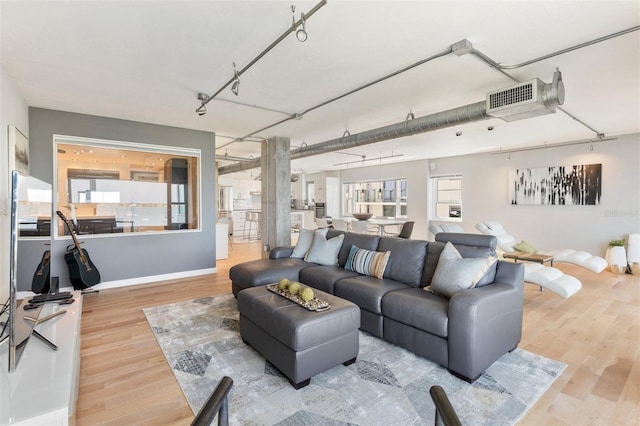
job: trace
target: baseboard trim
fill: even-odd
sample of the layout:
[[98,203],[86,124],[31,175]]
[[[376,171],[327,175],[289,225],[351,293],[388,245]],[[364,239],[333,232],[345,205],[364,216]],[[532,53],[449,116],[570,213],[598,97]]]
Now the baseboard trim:
[[[97,285],[91,287],[91,289],[99,290],[146,284],[159,281],[163,281],[186,278],[210,274],[217,272],[217,268],[208,268],[205,269],[186,271],[158,275],[139,277],[128,279],[103,282]],[[35,294],[30,291],[22,291],[17,293],[17,298],[19,299],[27,297],[31,297]],[[74,291],[73,286],[59,288],[59,291]]]

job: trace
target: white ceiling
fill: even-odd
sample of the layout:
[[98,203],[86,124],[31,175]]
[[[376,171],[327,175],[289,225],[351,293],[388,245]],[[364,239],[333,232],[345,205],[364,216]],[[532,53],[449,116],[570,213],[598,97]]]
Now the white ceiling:
[[[296,19],[316,5],[317,1],[0,1],[1,62],[31,106],[216,132],[218,147],[416,62],[447,50],[453,44],[466,38],[480,51],[501,64],[517,64],[616,32],[640,25],[640,1],[330,1],[307,21],[308,40],[302,44],[291,34],[242,75],[239,97],[234,96],[228,88],[207,105],[207,115],[197,116],[197,92],[214,93],[232,78],[234,61],[240,70],[292,25],[291,4],[296,4]],[[340,137],[347,128],[351,134],[403,121],[410,111],[417,117],[484,100],[487,92],[509,86],[514,82],[473,55],[449,54],[306,114],[302,120],[293,120],[256,134],[261,137],[288,136],[294,149],[304,141],[309,145]],[[550,83],[556,68],[561,70],[567,94],[563,108],[606,136],[640,132],[640,30],[507,72],[522,82],[536,77]],[[374,157],[402,154],[401,161],[565,142],[595,137],[595,133],[559,110],[556,114],[508,123],[493,119],[351,149],[349,153]],[[338,152],[293,161],[292,168],[307,171],[343,169],[335,164],[359,158]],[[244,157],[261,155],[259,142],[231,143],[217,153]]]

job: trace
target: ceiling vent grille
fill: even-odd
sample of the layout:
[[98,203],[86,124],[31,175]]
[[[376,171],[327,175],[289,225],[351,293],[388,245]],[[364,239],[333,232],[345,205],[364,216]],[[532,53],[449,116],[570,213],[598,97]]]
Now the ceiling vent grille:
[[535,79],[524,82],[502,89],[487,93],[486,101],[487,113],[490,116],[502,119],[506,121],[512,121],[554,113],[556,104],[563,102],[551,101],[552,95],[549,91],[555,87],[551,84],[546,84],[536,77]]
[[527,101],[531,101],[533,98],[533,83],[531,82],[526,83],[526,84],[509,89],[490,94],[489,99],[489,108],[493,109],[505,106],[516,104]]

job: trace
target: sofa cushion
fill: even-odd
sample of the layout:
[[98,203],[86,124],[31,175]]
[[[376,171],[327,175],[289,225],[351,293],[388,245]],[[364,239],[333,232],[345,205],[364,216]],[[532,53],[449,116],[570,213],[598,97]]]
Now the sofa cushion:
[[334,290],[334,294],[339,297],[346,299],[356,304],[361,308],[376,314],[381,314],[381,301],[385,294],[391,291],[408,288],[406,285],[400,282],[384,278],[380,280],[369,276],[360,275],[355,277],[341,279],[335,283]]
[[300,230],[298,240],[290,257],[303,259],[306,255],[311,247],[316,232],[322,233],[325,238],[328,230],[327,228],[321,228],[316,230],[304,229],[304,228]]
[[[430,242],[427,248],[427,256],[424,265],[421,286],[424,287],[430,285],[437,266],[439,257],[445,246],[446,242],[451,241],[463,258],[485,257],[496,256],[495,248],[496,242],[495,237],[491,236],[470,234],[441,233],[436,236],[436,241]],[[492,283],[495,277],[495,266],[492,266],[488,272],[476,285],[478,287]]]
[[385,317],[410,326],[423,331],[445,338],[448,336],[448,314],[449,300],[433,293],[424,291],[418,288],[411,288],[387,293],[383,298],[382,303],[382,312]]
[[300,271],[299,277],[299,281],[306,285],[329,293],[334,294],[334,285],[339,279],[358,276],[358,272],[348,271],[338,266],[329,266],[313,265]]
[[241,263],[230,268],[229,273],[230,279],[238,286],[244,288],[269,284],[277,282],[282,278],[287,278],[291,280],[298,280],[300,270],[313,265],[308,263],[301,259],[287,258],[280,258],[278,259],[259,259]]
[[497,258],[492,256],[485,258],[463,258],[451,242],[447,242],[439,258],[438,264],[431,283],[430,290],[431,291],[446,297],[451,297],[458,292],[464,290],[475,287],[477,283],[481,280],[490,268],[496,264]]
[[330,230],[327,235],[327,238],[337,235],[344,235],[344,240],[343,245],[338,256],[338,264],[343,267],[346,263],[352,246],[355,245],[360,248],[373,251],[377,250],[380,237],[376,235],[363,234],[359,233]]
[[345,269],[349,271],[354,271],[360,274],[372,276],[380,279],[382,278],[389,258],[390,251],[380,252],[362,249],[361,249],[354,245],[352,245],[348,259],[345,265]]
[[344,236],[341,235],[328,239],[320,232],[315,232],[313,242],[305,258],[306,261],[323,265],[336,265],[338,261],[338,254],[343,244]]
[[384,277],[401,282],[413,287],[420,287],[423,266],[427,252],[427,242],[420,240],[413,240],[390,237],[382,237],[378,245],[377,251],[390,251],[391,253],[384,273]]

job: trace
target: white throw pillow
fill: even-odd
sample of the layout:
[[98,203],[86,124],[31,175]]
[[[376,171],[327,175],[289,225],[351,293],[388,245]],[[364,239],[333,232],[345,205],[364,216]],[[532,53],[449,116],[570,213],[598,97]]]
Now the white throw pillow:
[[497,261],[497,257],[466,258],[462,258],[460,254],[456,249],[451,242],[447,242],[439,258],[437,266],[433,276],[429,290],[437,294],[450,298],[458,292],[467,289],[473,288],[491,268]]
[[342,246],[344,238],[344,234],[341,234],[331,239],[327,240],[325,235],[319,232],[315,232],[313,242],[305,258],[305,261],[322,265],[333,266],[338,264],[338,254]]
[[315,232],[320,232],[325,238],[328,231],[328,228],[323,228],[315,230],[305,229],[303,227],[300,231],[297,243],[290,257],[303,259],[307,254],[313,242]]

